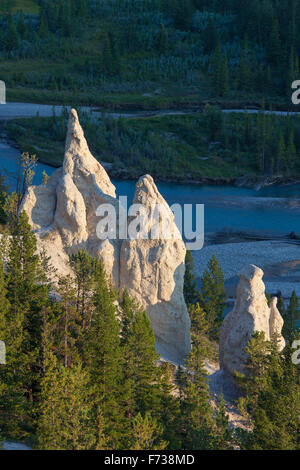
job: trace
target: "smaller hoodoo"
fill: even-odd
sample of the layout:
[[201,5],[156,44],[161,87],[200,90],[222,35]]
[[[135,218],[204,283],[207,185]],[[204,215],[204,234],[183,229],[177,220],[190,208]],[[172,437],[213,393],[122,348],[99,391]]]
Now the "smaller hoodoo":
[[221,368],[234,376],[235,372],[245,373],[245,363],[247,359],[245,348],[255,331],[261,331],[265,333],[265,339],[270,340],[273,335],[277,334],[279,338],[279,347],[281,351],[285,345],[285,341],[281,334],[283,324],[283,320],[277,308],[277,298],[272,299],[270,307],[268,305],[265,293],[265,286],[263,280],[263,271],[255,265],[249,265],[242,270],[239,275],[240,279],[239,284],[237,289],[236,300],[233,310],[224,319],[220,334],[220,362]]

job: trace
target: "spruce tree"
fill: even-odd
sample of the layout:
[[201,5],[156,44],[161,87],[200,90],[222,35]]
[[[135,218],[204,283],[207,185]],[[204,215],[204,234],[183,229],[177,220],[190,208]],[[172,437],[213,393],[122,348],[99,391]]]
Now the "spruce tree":
[[146,312],[131,299],[125,291],[121,305],[122,311],[122,344],[124,352],[125,362],[125,375],[130,381],[133,393],[136,411],[141,412],[144,416],[147,411],[152,411],[154,416],[159,415],[160,404],[159,401],[159,393],[160,371],[157,366],[157,362],[159,358],[155,348],[155,336],[149,319]]
[[245,349],[247,355],[247,359],[245,365],[246,372],[243,374],[236,372],[236,380],[238,384],[244,392],[244,396],[239,398],[239,407],[242,412],[245,413],[253,414],[257,407],[260,391],[264,389],[267,379],[267,375],[268,363],[267,359],[272,350],[270,342],[266,341],[264,332],[254,332]]
[[196,450],[213,449],[213,428],[212,409],[209,402],[210,398],[207,376],[204,366],[205,351],[203,349],[201,338],[196,335],[192,335],[192,350],[186,362],[184,396],[181,407],[181,419],[180,430],[183,449]]
[[244,90],[249,91],[252,89],[252,74],[250,58],[248,38],[245,36],[243,47],[240,59],[239,70],[239,85],[240,89]]
[[171,449],[178,449],[180,445],[180,438],[178,434],[178,429],[180,422],[180,402],[175,394],[176,389],[174,383],[174,366],[167,362],[162,362],[161,368],[162,376],[161,374],[160,396],[161,400],[160,409],[160,421],[162,422],[164,430],[163,439],[169,443],[168,448]]
[[272,27],[268,41],[267,48],[267,53],[268,61],[269,61],[271,65],[276,67],[279,66],[280,61],[282,53],[282,49],[279,31],[279,25],[278,20],[276,17],[273,22]]
[[281,134],[279,138],[277,154],[277,164],[276,166],[277,172],[278,174],[281,168],[286,168],[286,150],[285,141],[283,135]]
[[[27,370],[25,383],[21,384],[26,387],[29,401],[33,403],[35,394],[38,386],[41,368],[40,360],[41,344],[42,320],[42,310],[48,302],[49,288],[42,264],[37,253],[37,244],[35,235],[31,232],[31,228],[28,222],[28,217],[26,213],[22,212],[17,220],[16,219],[12,228],[12,235],[9,243],[7,269],[7,284],[8,298],[11,305],[9,317],[12,328],[14,322],[23,324],[20,328],[20,334],[22,331],[22,344],[20,344],[22,354],[19,350],[20,357],[17,361],[24,359]],[[28,369],[28,362],[30,362],[30,366]]]
[[17,27],[17,31],[20,37],[23,38],[25,37],[26,33],[26,26],[23,11],[20,11],[18,17]]
[[122,431],[120,425],[122,421],[122,411],[120,407],[120,397],[122,393],[121,385],[122,383],[122,369],[123,363],[121,346],[120,345],[120,326],[117,316],[117,310],[114,302],[116,298],[116,294],[111,288],[103,266],[101,263],[97,266],[96,277],[96,285],[94,297],[94,302],[95,310],[93,314],[89,328],[85,336],[84,345],[84,360],[87,365],[90,376],[90,383],[92,398],[94,405],[94,412],[97,416],[99,408],[103,411],[104,433],[108,440],[108,446],[117,447],[122,439]]
[[215,425],[216,429],[214,439],[214,448],[220,450],[233,450],[233,445],[234,439],[233,430],[230,429],[229,424],[229,417],[226,411],[225,401],[223,395],[221,394],[218,401],[218,406],[216,416]]
[[58,306],[58,315],[56,329],[57,327],[58,347],[58,354],[61,358],[65,367],[70,367],[78,358],[78,346],[77,341],[80,336],[81,331],[80,321],[80,317],[76,308],[76,304],[75,289],[72,277],[68,276],[59,278],[58,290],[61,300]]
[[293,338],[293,335],[296,328],[296,323],[300,318],[300,311],[299,300],[296,294],[296,291],[294,290],[290,299],[290,301],[287,309],[283,316],[284,322],[283,331],[283,335],[288,342]]
[[9,17],[8,24],[8,29],[7,34],[5,40],[5,45],[7,52],[11,52],[19,48],[19,39],[14,20],[14,18],[11,14]]
[[156,420],[152,418],[149,412],[143,417],[139,412],[133,421],[132,436],[132,441],[131,450],[163,450],[167,447],[168,443],[162,440],[161,436],[163,432],[162,427],[158,424]]
[[217,338],[220,326],[223,320],[223,314],[227,297],[224,285],[224,276],[221,268],[214,254],[213,255],[202,277],[201,290],[200,304],[206,313],[208,322],[210,327],[210,333],[212,338]]
[[94,448],[96,441],[96,430],[91,420],[91,402],[88,394],[89,388],[89,379],[87,371],[83,369],[80,363],[71,365],[73,367],[65,367],[59,363],[53,352],[49,351],[46,358],[44,366],[46,372],[41,383],[41,387],[37,435],[39,448],[43,450],[88,450]]
[[184,295],[187,305],[196,303],[199,298],[199,292],[197,288],[196,276],[194,262],[193,257],[191,251],[187,250],[186,254],[185,263],[184,289]]
[[0,253],[0,339],[4,341],[5,336],[6,332],[6,327],[7,317],[9,312],[10,306],[9,302],[7,298],[6,279],[5,280],[4,268],[2,258],[4,254],[2,250]]
[[160,27],[160,29],[157,41],[157,49],[160,55],[164,54],[167,50],[168,40],[168,34],[164,25],[165,24],[161,24]]
[[83,331],[87,330],[89,328],[94,309],[93,300],[93,294],[95,286],[95,275],[98,263],[94,258],[92,258],[86,249],[82,249],[71,257],[71,266],[73,269],[75,275],[76,307],[77,313],[80,320],[81,327]]
[[[255,335],[256,348],[250,347],[248,351],[249,355],[248,365],[252,362],[255,366],[252,370],[257,378],[253,381],[254,374],[244,378],[247,384],[246,401],[248,398],[248,409],[252,431],[251,430],[241,444],[242,449],[261,450],[294,450],[299,449],[300,405],[299,371],[292,361],[291,355],[292,351],[289,345],[282,354],[278,352],[276,338],[270,343],[266,342],[264,347],[262,336]],[[258,345],[262,354],[263,362],[258,360]],[[255,358],[253,362],[252,358],[253,354]]]
[[203,37],[204,43],[204,53],[210,55],[216,48],[219,41],[218,34],[218,33],[215,27],[214,23],[211,18],[209,18],[208,25],[204,33],[204,39]]
[[292,129],[289,134],[287,149],[287,153],[286,151],[287,157],[287,168],[289,173],[292,171],[295,166],[296,163],[297,153],[295,145],[294,136],[294,132]]

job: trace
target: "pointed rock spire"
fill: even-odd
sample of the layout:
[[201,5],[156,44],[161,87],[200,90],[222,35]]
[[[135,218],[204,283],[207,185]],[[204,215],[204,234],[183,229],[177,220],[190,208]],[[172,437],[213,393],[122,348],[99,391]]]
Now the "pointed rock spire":
[[233,309],[225,318],[222,325],[220,335],[220,364],[222,369],[224,369],[232,375],[237,371],[242,373],[246,373],[245,364],[247,357],[245,349],[254,332],[261,331],[265,333],[265,339],[269,341],[275,332],[279,337],[279,347],[281,351],[285,345],[284,339],[281,335],[283,320],[277,308],[277,299],[273,299],[269,308],[265,293],[265,286],[263,280],[263,271],[255,265],[248,265],[239,273],[240,281],[237,290],[236,297],[236,301]]
[[[190,351],[190,322],[183,294],[186,248],[174,221],[174,215],[166,202],[160,194],[151,176],[147,175],[138,181],[134,202],[142,204],[150,211],[151,206],[157,204],[163,207],[163,215],[160,219],[160,224],[167,222],[171,236],[167,239],[158,235],[157,239],[120,240],[117,235],[115,239],[100,239],[96,228],[100,220],[96,210],[104,204],[108,204],[115,209],[118,235],[118,225],[119,203],[115,196],[115,188],[104,168],[91,154],[75,110],[70,111],[63,168],[56,171],[49,179],[47,184],[30,187],[24,199],[22,209],[28,213],[30,222],[37,235],[39,247],[45,249],[59,275],[65,275],[71,272],[68,261],[70,255],[85,247],[92,256],[102,260],[108,274],[112,279],[115,287],[128,288],[130,294],[136,298],[147,311],[157,338],[157,344],[164,354],[171,354],[175,359],[180,359]],[[146,232],[152,231],[150,221]]]
[[98,161],[93,156],[90,151],[81,126],[78,117],[76,110],[72,109],[69,114],[68,129],[65,148],[65,156],[63,165],[64,173],[69,173],[80,191],[84,193],[88,191],[87,185],[94,185],[94,181],[98,185],[99,189],[105,194],[115,198],[116,194],[115,186],[111,182],[109,177],[106,171]]
[[[175,361],[189,353],[190,349],[190,321],[183,294],[183,285],[184,281],[186,248],[181,236],[174,222],[174,216],[170,208],[159,192],[151,176],[147,175],[139,179],[134,198],[134,203],[142,204],[147,210],[149,222],[146,231],[149,239],[132,239],[123,241],[121,248],[120,271],[121,288],[127,288],[130,294],[139,301],[141,305],[145,305],[157,339],[158,350],[163,354],[167,351]],[[157,205],[162,209],[162,215],[159,219],[159,230],[153,233],[155,238],[150,238],[153,223],[149,211]],[[163,228],[167,230],[167,237],[164,236]]]

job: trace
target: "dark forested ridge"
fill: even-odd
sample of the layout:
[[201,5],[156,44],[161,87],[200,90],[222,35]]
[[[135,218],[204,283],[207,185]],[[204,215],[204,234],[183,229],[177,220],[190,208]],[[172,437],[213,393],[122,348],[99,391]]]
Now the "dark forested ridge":
[[291,82],[299,77],[300,33],[300,2],[296,0],[224,0],[220,1],[196,0],[50,0],[29,1],[12,0],[2,3],[0,21],[1,25],[0,42],[0,75],[7,83],[11,98],[37,100],[97,104],[108,107],[129,105],[142,108],[155,108],[176,105],[191,106],[208,99],[214,99],[221,102],[252,103],[260,104],[263,96],[268,104],[286,106],[290,104]]

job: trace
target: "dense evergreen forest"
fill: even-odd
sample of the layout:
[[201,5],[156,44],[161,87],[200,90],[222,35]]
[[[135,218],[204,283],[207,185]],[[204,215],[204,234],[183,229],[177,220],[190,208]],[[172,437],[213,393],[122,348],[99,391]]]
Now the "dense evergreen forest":
[[249,343],[248,378],[240,374],[237,379],[244,392],[238,406],[248,423],[248,430],[231,428],[222,395],[213,407],[210,398],[204,360],[215,358],[214,343],[218,338],[226,297],[222,272],[214,256],[203,275],[201,292],[197,288],[191,254],[187,254],[187,269],[185,279],[185,294],[192,322],[192,350],[183,367],[176,367],[160,359],[155,349],[154,334],[145,311],[126,292],[115,292],[102,266],[83,249],[69,259],[75,276],[60,277],[54,293],[50,279],[51,269],[49,261],[43,253],[38,255],[35,235],[31,232],[26,213],[16,216],[17,196],[11,196],[6,207],[6,224],[1,239],[1,254],[5,261],[0,264],[0,337],[5,340],[7,351],[7,364],[0,366],[0,427],[2,439],[17,439],[28,442],[33,448],[71,450],[89,449],[102,450],[116,449],[147,450],[180,449],[188,450],[219,449],[299,449],[300,409],[299,368],[291,361],[291,343],[296,336],[294,320],[299,317],[299,302],[294,293],[287,311],[280,304],[286,323],[285,336],[288,344],[283,353],[278,353],[276,337],[270,342],[265,342],[263,334],[255,334]]
[[221,101],[254,102],[260,104],[264,95],[268,104],[290,104],[291,81],[299,78],[300,31],[300,2],[296,0],[99,0],[51,0],[28,1],[11,0],[1,2],[0,65],[1,78],[7,82],[10,97],[56,101],[69,101],[110,106],[134,105],[140,107],[164,107],[169,105],[198,103],[209,98]]
[[27,178],[21,192],[4,196],[1,213],[0,300],[0,338],[5,341],[7,352],[7,364],[0,366],[0,439],[23,440],[34,448],[72,450],[88,449],[103,450],[118,449],[145,450],[182,449],[186,450],[221,449],[299,449],[300,409],[299,367],[292,363],[292,342],[300,336],[295,327],[300,315],[299,300],[294,292],[287,309],[280,298],[279,307],[285,321],[284,336],[288,344],[282,353],[277,352],[277,337],[267,343],[262,333],[255,333],[248,346],[248,376],[238,375],[237,381],[244,392],[237,405],[248,424],[247,429],[231,428],[223,397],[211,403],[205,361],[217,361],[219,332],[224,313],[226,295],[222,270],[214,255],[203,274],[200,291],[197,285],[192,255],[187,251],[184,293],[191,320],[192,349],[182,368],[161,360],[155,349],[155,337],[145,310],[125,291],[115,291],[101,264],[82,249],[69,258],[74,276],[60,276],[58,284],[52,284],[53,269],[44,252],[38,253],[36,236],[31,231],[27,215],[19,210],[24,192],[32,177],[32,164],[26,154],[23,158]]

